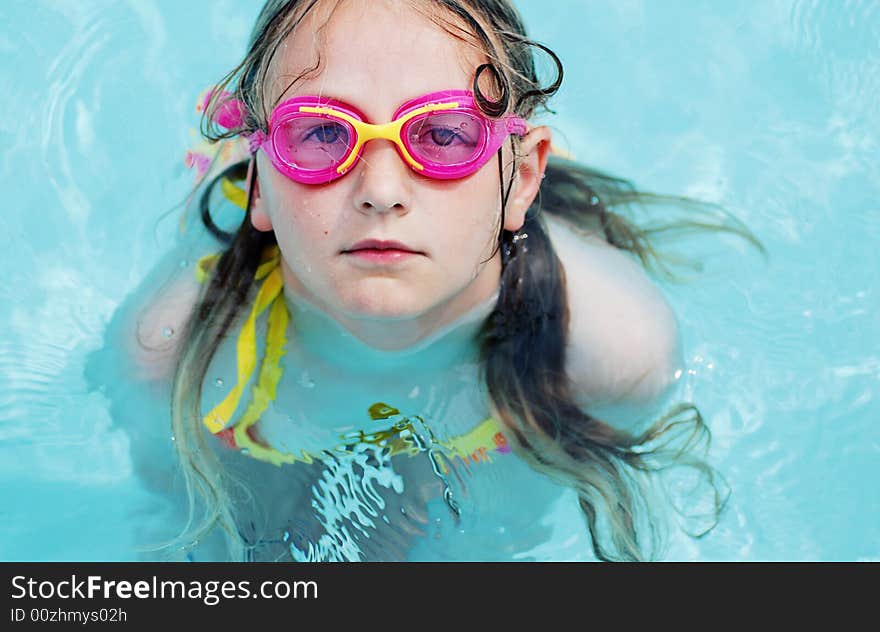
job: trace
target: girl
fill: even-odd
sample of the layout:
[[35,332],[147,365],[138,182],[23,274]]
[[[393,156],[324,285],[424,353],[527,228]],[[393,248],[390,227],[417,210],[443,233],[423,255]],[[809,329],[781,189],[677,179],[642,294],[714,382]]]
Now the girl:
[[[641,559],[657,554],[658,522],[649,516],[644,474],[677,463],[693,466],[710,483],[710,529],[724,503],[710,468],[690,453],[709,435],[696,408],[684,403],[649,425],[671,392],[681,360],[675,318],[662,296],[622,249],[649,263],[648,235],[607,209],[633,195],[625,184],[552,155],[550,130],[530,122],[562,82],[562,65],[549,49],[528,40],[517,12],[506,0],[320,1],[269,0],[256,21],[246,59],[210,92],[204,104],[206,138],[228,143],[203,183],[201,218],[215,244],[191,271],[187,266],[137,313],[132,325],[133,357],[144,380],[171,386],[173,436],[188,496],[188,523],[178,542],[192,559],[543,559],[580,556],[589,546],[599,559]],[[549,86],[538,83],[533,58],[535,48],[550,55],[559,74]],[[139,466],[163,490],[171,485],[147,455]],[[219,192],[245,210],[230,216]],[[237,161],[229,143],[247,144],[247,154]],[[565,516],[577,506],[582,517]]]

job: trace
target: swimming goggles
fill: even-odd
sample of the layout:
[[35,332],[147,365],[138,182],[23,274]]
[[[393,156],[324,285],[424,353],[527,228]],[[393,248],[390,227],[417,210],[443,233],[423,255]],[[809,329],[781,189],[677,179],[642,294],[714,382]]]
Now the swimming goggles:
[[[396,110],[391,122],[380,124],[367,123],[363,114],[354,107],[334,99],[318,96],[297,96],[281,102],[271,114],[267,133],[261,130],[247,136],[252,153],[262,149],[278,171],[292,180],[307,184],[328,183],[344,175],[356,165],[362,154],[365,142],[375,139],[386,139],[394,143],[402,159],[416,172],[433,179],[457,179],[473,174],[489,160],[511,134],[526,135],[529,126],[524,119],[512,114],[496,119],[487,118],[478,108],[472,91],[447,90],[432,93],[407,101]],[[213,119],[226,127],[233,127],[232,113],[245,111],[237,102],[223,102]]]

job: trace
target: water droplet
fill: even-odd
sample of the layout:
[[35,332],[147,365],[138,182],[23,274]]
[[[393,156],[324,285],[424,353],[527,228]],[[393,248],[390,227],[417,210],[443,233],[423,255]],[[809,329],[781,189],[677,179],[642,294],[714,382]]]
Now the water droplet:
[[383,521],[390,525],[390,522],[386,514],[382,516]]
[[590,200],[590,204],[594,206],[598,204],[599,202],[599,198],[596,196],[592,196]]
[[215,385],[218,387],[222,387],[224,383],[223,379],[218,377],[215,381]]
[[249,450],[246,448],[242,448],[240,451],[241,453],[245,455],[249,455]]
[[419,387],[415,386],[410,392],[408,396],[410,398],[415,398],[418,396],[419,392]]
[[175,442],[176,441],[176,437],[173,435],[172,434],[170,438],[172,442]]
[[289,531],[285,531],[283,534],[283,541],[286,542],[290,539],[290,535]]
[[400,510],[401,514],[406,515],[407,515],[407,512],[405,507],[401,507]]
[[500,526],[497,530],[498,534],[504,534],[506,530],[504,526]]
[[174,329],[169,326],[167,326],[163,328],[162,333],[165,338],[169,338],[173,336],[174,334]]
[[309,371],[303,371],[300,377],[299,384],[305,388],[309,388],[310,389],[315,387],[315,383],[308,372]]
[[674,376],[675,379],[679,379],[680,378],[682,374],[682,371],[683,370],[679,369],[675,371]]

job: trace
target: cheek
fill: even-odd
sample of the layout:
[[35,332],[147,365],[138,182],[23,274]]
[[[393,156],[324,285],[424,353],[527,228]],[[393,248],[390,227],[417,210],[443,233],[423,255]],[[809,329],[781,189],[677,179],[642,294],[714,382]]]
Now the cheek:
[[439,210],[436,219],[437,228],[435,233],[444,244],[446,251],[453,253],[455,266],[473,267],[482,263],[493,253],[501,226],[500,197],[498,190],[497,173],[496,176],[470,182],[476,186],[465,187],[453,193],[449,191],[434,201],[432,207]]
[[466,228],[473,249],[483,252],[491,252],[497,240],[501,225],[501,204],[497,172],[493,171],[488,174],[484,171],[481,175],[481,182],[479,187],[471,193],[461,206],[463,210],[461,221],[462,226]]
[[322,239],[330,237],[333,233],[336,222],[331,209],[341,207],[338,200],[330,199],[326,192],[310,190],[300,185],[286,181],[275,186],[271,194],[267,199],[272,223],[279,241],[296,244],[298,250],[307,250],[320,249]]

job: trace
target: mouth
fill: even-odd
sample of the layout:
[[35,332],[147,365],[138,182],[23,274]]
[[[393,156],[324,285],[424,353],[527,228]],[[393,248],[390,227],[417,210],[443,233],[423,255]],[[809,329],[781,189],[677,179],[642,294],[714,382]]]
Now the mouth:
[[383,252],[391,251],[412,254],[424,254],[424,253],[398,241],[388,240],[367,239],[358,242],[350,248],[341,252],[344,254],[357,253],[362,251]]
[[371,264],[389,264],[403,261],[425,253],[417,250],[407,245],[397,241],[368,239],[358,242],[350,248],[342,251],[341,254],[351,256],[360,261]]

